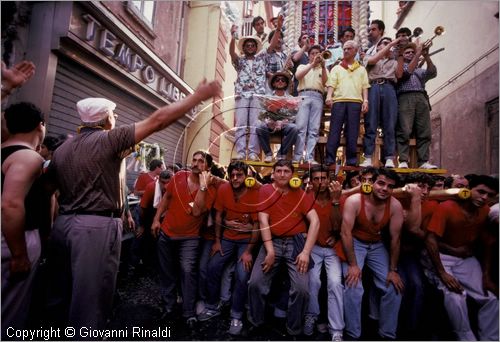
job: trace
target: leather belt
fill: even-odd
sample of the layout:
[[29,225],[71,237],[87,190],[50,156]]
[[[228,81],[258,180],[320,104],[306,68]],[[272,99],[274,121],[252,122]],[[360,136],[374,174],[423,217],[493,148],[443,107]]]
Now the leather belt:
[[379,85],[381,84],[388,83],[392,85],[394,85],[394,82],[392,80],[388,79],[387,79],[379,78],[381,79],[377,79],[370,81],[370,84],[379,84]]
[[62,214],[63,215],[85,215],[100,216],[114,218],[121,218],[122,214],[122,210],[115,210],[95,211],[90,211],[76,210],[74,211],[69,211]]
[[323,95],[323,92],[319,90],[315,89],[302,89],[304,90],[300,90],[299,93],[305,92],[307,91],[311,91],[321,93],[319,94]]

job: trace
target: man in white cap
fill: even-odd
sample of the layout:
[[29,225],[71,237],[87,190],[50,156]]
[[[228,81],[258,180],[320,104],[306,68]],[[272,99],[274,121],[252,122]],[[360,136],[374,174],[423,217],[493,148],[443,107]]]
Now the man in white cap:
[[229,49],[232,62],[238,74],[235,84],[235,126],[236,130],[235,135],[235,147],[237,154],[236,159],[247,159],[246,148],[246,130],[248,126],[250,130],[250,135],[248,145],[248,159],[254,161],[260,160],[259,155],[260,152],[256,129],[260,107],[258,100],[254,95],[265,95],[266,91],[266,77],[267,55],[274,50],[281,35],[281,29],[283,22],[283,16],[278,17],[278,27],[276,31],[280,33],[274,35],[267,50],[259,53],[262,47],[262,43],[259,38],[252,36],[242,37],[238,42],[238,48],[243,55],[239,56],[236,52],[236,45],[235,34],[239,28],[233,24],[231,30],[232,37]]
[[[77,102],[77,108],[82,122],[78,135],[62,144],[55,153],[47,171],[50,178],[59,190],[59,215],[55,221],[51,235],[51,253],[49,261],[54,272],[51,276],[49,303],[49,313],[55,314],[56,323],[74,327],[78,333],[80,327],[104,328],[107,318],[111,311],[119,263],[122,228],[121,212],[123,208],[121,188],[120,171],[123,158],[132,147],[153,133],[164,129],[201,102],[220,94],[221,87],[217,81],[207,82],[203,80],[193,94],[176,103],[158,109],[145,119],[139,122],[115,128],[117,116],[114,112],[116,104],[104,98],[88,98]],[[57,305],[62,305],[63,314],[59,314]],[[79,339],[84,337],[77,334],[74,338]],[[69,308],[63,307],[69,303]]]

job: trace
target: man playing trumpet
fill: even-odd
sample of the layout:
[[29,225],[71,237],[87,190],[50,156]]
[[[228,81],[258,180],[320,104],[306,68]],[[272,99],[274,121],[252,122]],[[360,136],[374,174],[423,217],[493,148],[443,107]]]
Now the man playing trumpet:
[[314,159],[314,150],[318,139],[319,131],[323,109],[323,97],[324,87],[327,80],[328,74],[323,57],[321,55],[322,49],[320,45],[314,45],[308,50],[309,63],[305,65],[299,65],[295,74],[296,79],[299,81],[298,90],[300,96],[304,97],[296,117],[296,124],[298,131],[298,135],[293,162],[299,162],[302,158],[304,148],[305,154],[304,161],[312,163],[317,163]]
[[[438,71],[429,56],[428,49],[429,45],[425,50],[422,43],[417,44],[409,43],[400,52],[398,56],[398,66],[396,70],[396,76],[398,79],[398,88],[397,86],[399,116],[396,131],[397,148],[399,156],[399,168],[408,168],[409,152],[409,142],[410,136],[413,130],[415,131],[417,149],[418,167],[425,169],[435,169],[438,167],[429,163],[429,149],[431,142],[431,134],[430,103],[425,88],[425,83],[429,80],[436,77]],[[418,68],[419,59],[422,54],[427,64],[427,69]]]

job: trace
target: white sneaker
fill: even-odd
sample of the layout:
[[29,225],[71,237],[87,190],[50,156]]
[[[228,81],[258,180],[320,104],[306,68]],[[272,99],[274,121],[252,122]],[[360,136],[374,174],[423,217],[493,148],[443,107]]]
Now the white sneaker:
[[266,155],[265,159],[264,157],[264,162],[269,163],[270,163],[274,160],[273,159],[272,155]]
[[419,166],[419,168],[424,169],[436,169],[439,168],[435,165],[429,163],[429,162],[425,162]]
[[407,162],[403,162],[405,161],[401,162],[400,162],[398,167],[404,169],[408,169],[408,165]]
[[287,159],[286,155],[279,155],[279,153],[276,157],[276,160],[283,160]]
[[385,168],[394,168],[395,166],[394,161],[391,159],[387,159],[385,163]]
[[372,158],[370,157],[365,157],[363,162],[359,164],[359,167],[368,167],[372,166]]
[[240,320],[236,319],[232,319],[230,323],[229,334],[234,335],[240,335],[243,328],[243,322]]
[[244,154],[240,153],[238,153],[234,159],[237,160],[245,160],[245,158],[246,158]]
[[253,153],[250,154],[248,159],[251,161],[260,161],[260,159],[257,154]]
[[336,332],[332,334],[332,341],[342,341],[343,339],[343,337],[342,332]]

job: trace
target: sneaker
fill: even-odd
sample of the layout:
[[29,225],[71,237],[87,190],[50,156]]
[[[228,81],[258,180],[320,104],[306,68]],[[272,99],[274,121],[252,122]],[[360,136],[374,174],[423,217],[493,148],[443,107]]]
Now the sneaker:
[[286,155],[279,155],[279,153],[276,157],[276,160],[283,160],[287,159]]
[[404,161],[402,162],[400,162],[398,167],[404,169],[408,169],[408,163]]
[[311,165],[316,165],[320,164],[316,161],[312,159],[307,162]]
[[385,168],[394,168],[395,166],[394,161],[391,159],[387,159],[385,163]]
[[334,333],[333,333],[332,337],[332,341],[343,341],[343,337],[342,332],[336,332]]
[[260,159],[257,154],[253,153],[250,154],[248,159],[251,161],[260,161]]
[[232,319],[230,323],[229,331],[229,334],[234,335],[240,335],[242,331],[243,327],[243,323],[241,320],[237,319]]
[[316,320],[316,317],[312,315],[306,315],[305,317],[305,321],[304,325],[303,332],[306,336],[312,336],[314,332],[314,328]]
[[264,157],[264,162],[269,163],[270,163],[274,160],[273,159],[272,155],[266,155],[265,159]]
[[192,316],[194,317],[191,317],[187,318],[186,322],[186,326],[191,329],[195,328],[197,321],[196,317]]
[[429,163],[429,162],[426,162],[422,163],[419,167],[419,168],[424,169],[435,169],[439,168],[435,165]]
[[198,300],[196,304],[195,309],[196,314],[199,315],[205,311],[206,310],[205,306],[205,302],[202,300]]
[[198,316],[198,321],[203,322],[211,319],[220,315],[222,313],[218,310],[214,310],[206,309],[199,315]]
[[372,161],[371,157],[365,157],[363,162],[359,164],[359,167],[368,167],[372,166]]
[[237,160],[245,160],[246,157],[245,156],[243,153],[238,153],[234,159]]

